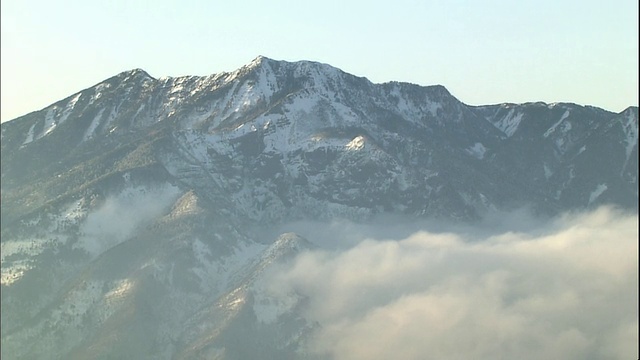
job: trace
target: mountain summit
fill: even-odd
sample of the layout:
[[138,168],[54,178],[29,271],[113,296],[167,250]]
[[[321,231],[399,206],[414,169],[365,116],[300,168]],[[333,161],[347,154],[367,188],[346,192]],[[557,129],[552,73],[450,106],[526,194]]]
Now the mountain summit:
[[[548,213],[608,203],[637,208],[637,108],[630,108],[619,114],[573,104],[508,104],[473,107],[462,103],[441,86],[424,87],[398,82],[375,84],[325,64],[306,61],[296,62],[275,61],[261,56],[236,71],[203,77],[153,78],[141,69],[126,71],[45,108],[2,125],[2,191],[11,215],[2,210],[7,222],[28,214],[64,194],[77,193],[83,184],[93,183],[106,176],[149,166],[205,196],[212,196],[209,183],[216,183],[222,196],[235,203],[234,209],[255,220],[283,220],[295,214],[305,216],[322,204],[315,216],[327,217],[345,213],[367,215],[389,211],[421,216],[439,216],[471,219],[490,209],[503,209],[526,205]],[[101,163],[102,170],[88,173],[79,170],[88,162]],[[51,183],[46,194],[36,190],[43,181]],[[108,164],[97,159],[113,153]],[[77,186],[68,187],[67,177],[72,176]],[[21,196],[36,197],[25,203]],[[60,194],[50,189],[66,188]]]
[[[538,103],[468,106],[441,87],[394,82],[375,84],[325,64],[306,61],[288,62],[259,57],[236,71],[201,77],[195,76],[153,78],[140,68],[124,72],[37,111],[1,124],[2,210],[2,358],[88,358],[96,354],[140,358],[205,357],[224,347],[228,358],[256,357],[225,342],[226,336],[249,326],[256,338],[280,339],[266,352],[278,359],[304,341],[305,329],[314,327],[261,297],[256,280],[271,266],[265,254],[284,259],[292,252],[305,251],[306,243],[293,234],[267,236],[263,230],[298,220],[343,218],[365,222],[380,214],[474,222],[490,212],[527,208],[543,216],[608,204],[638,211],[638,107],[631,107],[618,114],[589,106]],[[248,325],[253,315],[280,323],[275,333],[266,325]],[[271,313],[254,314],[257,308]]]

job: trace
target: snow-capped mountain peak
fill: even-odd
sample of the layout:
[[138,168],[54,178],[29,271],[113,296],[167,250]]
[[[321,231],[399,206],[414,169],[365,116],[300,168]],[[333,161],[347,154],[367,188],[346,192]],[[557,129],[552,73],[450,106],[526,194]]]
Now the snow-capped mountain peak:
[[[638,107],[630,107],[618,115],[595,107],[564,103],[538,103],[467,106],[441,85],[429,86],[395,82],[376,84],[323,63],[279,61],[260,56],[238,70],[209,75],[153,78],[141,69],[126,71],[23,117],[1,124],[2,208],[2,358],[90,358],[102,356],[144,358],[285,358],[294,354],[317,324],[307,321],[299,309],[307,300],[293,289],[270,288],[260,281],[275,267],[314,246],[296,234],[274,232],[282,225],[301,220],[345,219],[366,222],[383,214],[413,219],[436,218],[473,223],[489,212],[527,208],[542,217],[607,204],[638,211]],[[228,341],[240,332],[248,340],[249,348]]]

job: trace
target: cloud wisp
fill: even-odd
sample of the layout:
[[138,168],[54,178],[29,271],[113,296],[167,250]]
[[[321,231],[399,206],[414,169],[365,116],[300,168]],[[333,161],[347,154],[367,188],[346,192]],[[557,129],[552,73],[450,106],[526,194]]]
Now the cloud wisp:
[[293,263],[268,275],[269,292],[275,297],[296,293],[308,300],[303,316],[321,325],[310,341],[308,351],[318,356],[340,359],[552,359],[628,359],[638,357],[638,216],[621,213],[610,208],[602,208],[587,214],[565,216],[548,226],[547,232],[539,228],[534,232],[507,232],[474,239],[465,228],[464,235],[453,232],[432,233],[422,230],[400,240],[366,239],[346,249],[303,252]]
[[108,197],[100,207],[88,215],[86,220],[79,229],[82,234],[79,240],[74,246],[85,250],[92,255],[96,256],[133,236],[137,228],[159,216],[164,212],[175,202],[179,195],[179,188],[169,185],[164,185],[156,188],[146,189],[142,187],[129,187],[117,195]]

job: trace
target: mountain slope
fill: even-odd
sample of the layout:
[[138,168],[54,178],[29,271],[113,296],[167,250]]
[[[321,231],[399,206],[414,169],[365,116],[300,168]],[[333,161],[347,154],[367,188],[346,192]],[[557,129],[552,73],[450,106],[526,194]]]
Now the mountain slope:
[[[14,358],[72,358],[133,356],[137,358],[160,358],[212,356],[229,359],[254,356],[245,352],[263,348],[265,358],[296,357],[312,324],[298,316],[296,305],[305,300],[292,296],[287,304],[272,303],[257,280],[273,263],[309,246],[295,235],[268,234],[265,230],[295,220],[344,218],[364,222],[379,214],[475,221],[488,212],[527,207],[544,216],[610,204],[637,211],[638,108],[633,106],[619,114],[588,106],[538,103],[467,106],[442,87],[396,83],[375,84],[324,64],[304,61],[291,63],[260,57],[234,72],[201,77],[154,78],[139,69],[124,72],[47,107],[1,125],[2,269],[2,355]],[[256,336],[248,351],[230,340],[243,331]],[[261,340],[274,345],[267,350]]]

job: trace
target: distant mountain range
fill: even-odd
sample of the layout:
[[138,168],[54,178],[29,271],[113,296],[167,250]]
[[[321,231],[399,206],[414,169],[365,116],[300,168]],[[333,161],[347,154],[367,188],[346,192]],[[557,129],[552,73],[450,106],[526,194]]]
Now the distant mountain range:
[[[342,218],[365,222],[380,214],[474,222],[490,212],[526,208],[543,217],[610,204],[638,212],[638,107],[630,107],[620,113],[569,103],[536,103],[469,106],[458,100],[442,86],[424,86],[395,82],[377,84],[316,61],[286,62],[260,57],[232,73],[155,79],[141,69],[126,71],[43,109],[1,124],[2,358],[94,358],[159,358],[282,359],[304,357],[305,335],[318,324],[309,323],[296,312],[296,298],[286,307],[260,296],[259,277],[270,265],[314,245],[296,234],[269,234],[262,230],[297,220]],[[231,339],[239,334],[250,335],[242,346]]]

